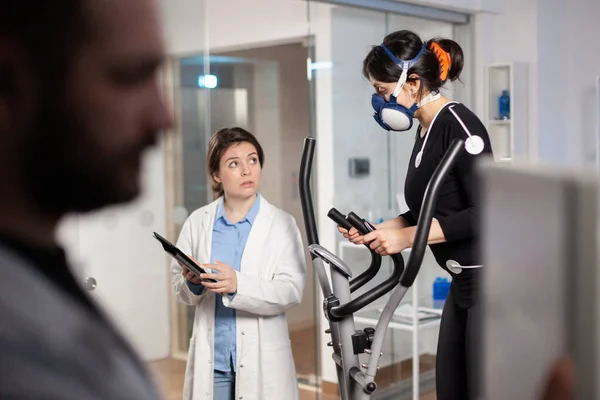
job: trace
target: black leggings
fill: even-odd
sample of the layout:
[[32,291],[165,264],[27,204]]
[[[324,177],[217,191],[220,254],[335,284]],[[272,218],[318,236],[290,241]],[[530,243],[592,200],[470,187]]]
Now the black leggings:
[[439,335],[436,364],[436,384],[437,400],[476,400],[481,394],[481,379],[479,358],[480,354],[480,304],[469,308],[462,308],[454,302],[451,294],[449,294],[444,306]]

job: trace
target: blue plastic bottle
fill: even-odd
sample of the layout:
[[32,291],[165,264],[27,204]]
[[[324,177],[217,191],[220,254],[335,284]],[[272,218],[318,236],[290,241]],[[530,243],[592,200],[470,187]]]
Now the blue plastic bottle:
[[507,90],[503,90],[502,94],[499,98],[499,118],[503,120],[507,120],[510,119],[510,98],[509,91]]
[[443,308],[444,304],[449,292],[450,284],[447,278],[437,277],[434,282],[433,287],[433,308]]

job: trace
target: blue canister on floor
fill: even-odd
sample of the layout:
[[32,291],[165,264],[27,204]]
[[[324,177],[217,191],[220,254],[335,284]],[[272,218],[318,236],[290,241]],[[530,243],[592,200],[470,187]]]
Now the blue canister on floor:
[[443,277],[437,277],[433,284],[433,308],[442,308],[448,295],[450,286],[450,282],[447,278]]

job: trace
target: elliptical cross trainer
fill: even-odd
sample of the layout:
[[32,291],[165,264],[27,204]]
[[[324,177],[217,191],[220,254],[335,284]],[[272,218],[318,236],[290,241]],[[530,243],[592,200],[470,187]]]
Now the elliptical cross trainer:
[[[462,139],[454,140],[433,175],[426,189],[417,225],[414,242],[405,269],[402,254],[390,255],[394,265],[393,271],[390,277],[380,285],[356,298],[352,299],[351,294],[371,280],[378,273],[381,263],[381,256],[371,250],[372,259],[369,268],[354,279],[348,266],[338,257],[319,244],[310,186],[310,178],[316,140],[312,137],[306,137],[304,143],[304,147],[301,161],[299,187],[306,232],[312,260],[324,297],[323,310],[330,326],[324,333],[331,334],[331,341],[327,344],[333,347],[333,359],[336,365],[341,400],[369,400],[377,388],[375,378],[379,360],[388,326],[397,307],[417,276],[424,256],[438,193],[442,183],[466,147]],[[376,328],[366,328],[362,331],[356,331],[353,314],[393,290],[379,318]],[[375,229],[373,225],[351,212],[346,217],[333,207],[327,214],[336,224],[347,229],[354,227],[363,235]],[[360,365],[358,354],[369,354],[368,363]],[[325,264],[330,266],[331,284],[326,273]]]

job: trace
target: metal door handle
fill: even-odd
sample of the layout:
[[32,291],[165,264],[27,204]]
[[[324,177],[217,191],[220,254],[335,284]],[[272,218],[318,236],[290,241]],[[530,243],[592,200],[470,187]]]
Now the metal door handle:
[[84,288],[88,291],[94,291],[97,286],[97,282],[95,278],[93,277],[86,277],[84,283]]

